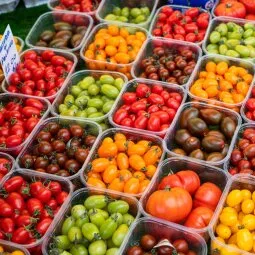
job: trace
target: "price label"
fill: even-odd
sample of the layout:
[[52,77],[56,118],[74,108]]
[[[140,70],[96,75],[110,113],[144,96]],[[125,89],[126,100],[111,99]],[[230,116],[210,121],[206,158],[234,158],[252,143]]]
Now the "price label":
[[9,82],[10,75],[16,71],[17,66],[20,62],[20,58],[16,48],[14,39],[10,26],[8,25],[1,40],[0,41],[0,63],[1,63],[4,74],[7,81],[8,82]]

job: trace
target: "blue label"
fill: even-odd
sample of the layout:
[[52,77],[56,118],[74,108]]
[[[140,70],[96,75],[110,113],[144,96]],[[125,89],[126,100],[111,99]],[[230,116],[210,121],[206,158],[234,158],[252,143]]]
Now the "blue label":
[[167,0],[168,4],[181,5],[195,7],[201,7],[208,10],[212,8],[214,5],[216,1],[214,0]]

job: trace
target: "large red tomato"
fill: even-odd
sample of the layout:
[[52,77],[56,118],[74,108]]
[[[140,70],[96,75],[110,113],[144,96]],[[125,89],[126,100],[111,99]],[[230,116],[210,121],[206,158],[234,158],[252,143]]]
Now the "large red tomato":
[[190,212],[192,208],[192,199],[190,195],[186,190],[182,188],[177,187],[169,190],[158,190],[151,194],[147,202],[146,207],[146,211],[153,216],[166,220],[173,222],[179,222],[183,220],[187,217]]
[[255,0],[238,0],[246,7],[246,11],[251,14],[255,14]]
[[230,0],[223,3],[218,4],[216,8],[215,9],[215,15],[218,16],[227,16],[237,18],[245,18],[246,13],[246,9],[244,5],[241,3],[236,1]]
[[193,207],[195,208],[201,206],[202,206],[212,209],[210,210],[215,210],[216,207],[222,194],[222,192],[219,187],[212,183],[208,182],[201,185],[195,194],[193,202]]
[[194,171],[188,170],[184,170],[174,174],[170,175],[163,178],[160,183],[158,189],[164,189],[168,187],[168,188],[179,187],[183,188],[188,191],[192,196],[200,186],[200,181],[199,177]]
[[199,229],[206,227],[209,224],[214,212],[210,209],[206,207],[197,207],[190,213],[184,225],[187,227],[189,227]]

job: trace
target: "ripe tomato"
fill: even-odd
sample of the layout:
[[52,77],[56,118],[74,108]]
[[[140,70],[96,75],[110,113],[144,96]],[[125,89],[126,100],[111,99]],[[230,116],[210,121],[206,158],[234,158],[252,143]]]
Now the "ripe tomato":
[[123,109],[120,109],[116,111],[114,115],[113,119],[115,123],[120,124],[123,119],[127,117],[128,117],[128,113],[127,110]]
[[7,199],[6,197],[6,201],[15,211],[15,209],[20,210],[26,209],[25,208],[25,202],[23,198],[19,193],[15,192],[11,192],[10,194],[9,192]]
[[41,202],[46,203],[49,201],[50,201],[50,200],[52,196],[52,192],[48,189],[43,187],[43,188],[40,189],[37,194],[36,198],[40,200]]
[[55,196],[61,192],[62,190],[62,188],[59,182],[53,181],[51,181],[47,187],[51,192],[53,196]]
[[140,116],[136,119],[134,123],[134,127],[140,129],[146,129],[148,121],[148,118],[146,116],[142,115]]
[[42,55],[42,59],[46,61],[50,61],[53,56],[55,55],[53,51],[51,50],[45,50],[44,52],[43,50],[41,57]]
[[4,202],[2,203],[1,204],[0,216],[5,217],[10,217],[12,216],[14,212],[13,209],[8,203]]
[[123,94],[122,98],[125,104],[126,104],[130,105],[136,101],[137,97],[136,98],[136,93],[132,92],[127,92]]
[[199,8],[195,7],[191,8],[189,8],[185,13],[186,16],[191,16],[189,17],[194,18],[198,17],[199,13]]
[[136,96],[140,98],[144,98],[149,96],[151,92],[150,86],[149,88],[147,85],[140,83],[139,83],[136,89]]
[[56,56],[56,55],[52,57],[51,60],[51,64],[54,66],[60,66],[64,64],[66,60],[65,58],[61,56]]
[[46,218],[37,223],[36,227],[36,231],[42,236],[44,235],[52,222],[52,219],[50,218]]
[[26,244],[29,239],[29,234],[28,230],[24,227],[20,227],[14,231],[12,237],[11,241],[15,243],[22,244]]
[[20,176],[15,176],[11,178],[6,181],[3,186],[6,192],[10,193],[13,192],[18,191],[20,189],[24,182],[24,179]]
[[27,209],[30,215],[34,217],[36,216],[40,216],[43,210],[43,205],[39,199],[35,198],[29,198],[31,199],[27,200]]
[[15,228],[15,224],[13,220],[14,219],[8,218],[2,218],[4,219],[0,219],[0,229],[5,233],[9,234],[13,233],[13,232]]
[[43,110],[44,108],[44,106],[40,100],[36,99],[28,98],[30,99],[28,99],[25,101],[25,105],[28,106],[36,108],[40,110]]
[[21,144],[22,142],[22,138],[16,135],[12,135],[8,137],[7,136],[6,143],[6,147],[8,148],[12,148],[17,146]]
[[219,3],[215,9],[215,15],[218,16],[227,16],[237,18],[245,18],[246,14],[246,9],[243,3],[237,1],[229,0],[224,3]]
[[0,158],[0,173],[4,175],[6,175],[11,168],[12,166],[12,164],[8,159],[4,158]]
[[68,193],[64,191],[62,191],[56,196],[56,200],[59,205],[62,205],[64,203],[68,196]]
[[153,131],[159,131],[160,129],[160,117],[156,115],[151,115],[149,119],[148,118],[147,128],[148,130]]
[[39,118],[35,117],[31,117],[26,121],[25,126],[27,132],[31,132],[37,124],[39,122]]

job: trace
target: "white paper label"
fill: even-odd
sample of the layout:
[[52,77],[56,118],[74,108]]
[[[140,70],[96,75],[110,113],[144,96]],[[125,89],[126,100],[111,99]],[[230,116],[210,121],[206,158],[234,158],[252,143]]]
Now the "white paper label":
[[1,40],[0,41],[0,61],[6,80],[9,81],[10,75],[16,71],[16,68],[20,61],[19,55],[16,48],[14,39],[10,26],[8,25]]

